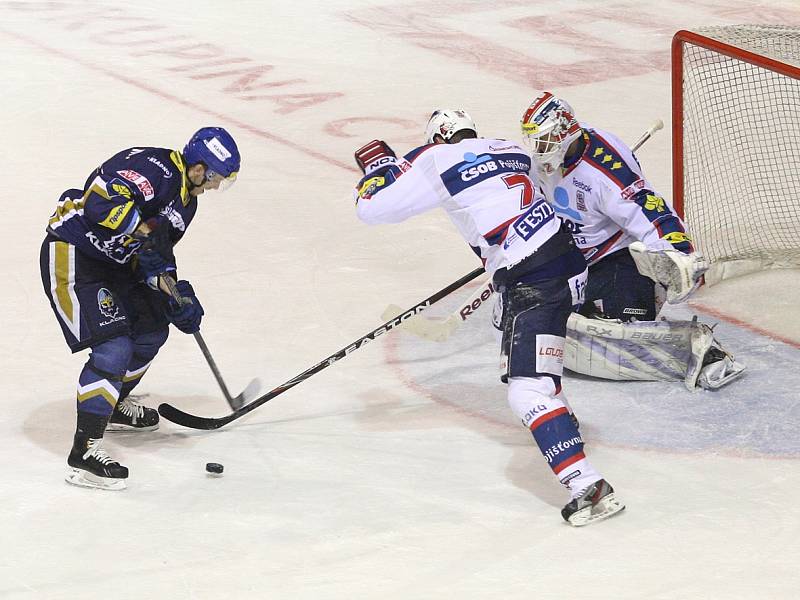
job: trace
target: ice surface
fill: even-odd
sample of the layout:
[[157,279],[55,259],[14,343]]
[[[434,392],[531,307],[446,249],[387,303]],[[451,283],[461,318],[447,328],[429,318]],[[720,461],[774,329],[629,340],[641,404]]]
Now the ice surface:
[[[487,314],[479,313],[444,343],[424,342],[399,331],[386,335],[219,432],[195,432],[166,423],[155,433],[110,435],[106,447],[132,469],[126,492],[107,493],[69,487],[62,479],[74,424],[74,387],[86,354],[69,356],[41,289],[36,260],[46,221],[63,189],[79,186],[98,163],[122,148],[138,145],[180,146],[201,125],[222,125],[234,132],[244,156],[239,182],[223,195],[203,195],[198,216],[177,251],[182,276],[190,278],[207,311],[202,332],[234,395],[257,375],[270,389],[375,328],[387,304],[411,305],[475,268],[474,258],[442,214],[427,214],[398,226],[369,228],[355,219],[349,190],[357,178],[351,152],[370,138],[383,137],[401,153],[419,143],[430,110],[452,105],[468,109],[483,133],[514,137],[519,116],[538,91],[547,87],[567,97],[582,119],[633,141],[658,117],[668,125],[637,153],[652,181],[669,195],[669,41],[678,28],[753,21],[800,24],[796,3],[731,0],[495,2],[163,2],[0,2],[0,67],[3,73],[4,259],[0,267],[3,318],[0,513],[0,598],[97,598],[487,599],[588,597],[621,600],[797,598],[800,472],[797,273],[767,272],[700,291],[693,305],[675,313],[718,323],[718,336],[749,367],[745,378],[717,392],[688,393],[681,384],[612,383],[567,376],[564,386],[580,418],[591,459],[617,489],[629,508],[615,519],[579,531],[562,524],[558,509],[567,501],[530,438],[506,407]],[[192,337],[175,332],[140,386],[152,405],[165,401],[199,414],[225,415],[227,406]],[[207,461],[226,465],[221,478],[205,474]]]

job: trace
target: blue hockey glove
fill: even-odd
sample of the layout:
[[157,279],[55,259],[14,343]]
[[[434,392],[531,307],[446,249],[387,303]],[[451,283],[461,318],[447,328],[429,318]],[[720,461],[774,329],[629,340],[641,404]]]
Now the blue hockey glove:
[[396,163],[396,154],[383,140],[373,140],[355,151],[354,155],[357,164],[364,175],[378,174],[379,171]]
[[176,272],[176,264],[163,256],[159,251],[154,248],[145,248],[137,253],[137,259],[136,274],[153,289],[158,290],[158,276],[171,271]]
[[190,283],[185,280],[180,280],[176,282],[176,288],[183,301],[179,303],[173,299],[169,299],[169,307],[167,313],[168,318],[181,332],[189,334],[193,334],[199,331],[204,311]]
[[136,254],[135,273],[153,289],[158,290],[158,275],[176,271],[176,265],[170,233],[169,221],[162,217],[154,217],[145,221],[150,231],[146,234],[138,234],[134,232],[133,237],[143,244]]

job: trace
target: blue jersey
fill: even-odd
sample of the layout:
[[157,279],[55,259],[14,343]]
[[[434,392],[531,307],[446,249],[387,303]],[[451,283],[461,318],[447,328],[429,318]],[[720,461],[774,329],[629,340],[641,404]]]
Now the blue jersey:
[[173,244],[181,238],[195,214],[197,206],[196,196],[190,195],[185,161],[179,152],[163,148],[143,147],[124,150],[107,160],[88,177],[82,190],[70,189],[62,194],[58,206],[49,221],[48,232],[73,245],[81,252],[93,258],[122,265],[129,262],[143,242],[131,236],[142,222],[157,218],[159,227],[169,227],[169,238]]

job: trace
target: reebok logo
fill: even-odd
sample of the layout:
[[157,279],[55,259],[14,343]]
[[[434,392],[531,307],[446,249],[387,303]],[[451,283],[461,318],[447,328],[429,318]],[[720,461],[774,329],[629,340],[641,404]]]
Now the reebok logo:
[[572,183],[575,187],[588,193],[592,193],[592,189],[591,186],[578,180],[574,177],[572,179]]

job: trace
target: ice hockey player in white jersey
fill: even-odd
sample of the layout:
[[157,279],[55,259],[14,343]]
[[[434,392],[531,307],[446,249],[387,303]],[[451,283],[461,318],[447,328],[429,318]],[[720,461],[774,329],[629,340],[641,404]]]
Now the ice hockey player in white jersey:
[[501,139],[478,138],[473,120],[462,110],[438,110],[433,113],[426,129],[427,144],[413,150],[399,160],[385,141],[373,140],[355,152],[356,162],[364,174],[354,190],[358,217],[368,224],[399,222],[435,207],[443,208],[463,237],[481,259],[504,300],[502,348],[503,367],[501,379],[508,384],[508,402],[536,442],[555,475],[570,493],[571,500],[562,510],[563,519],[576,527],[611,516],[624,508],[611,487],[585,457],[583,441],[560,392],[567,317],[582,301],[586,277],[586,264],[573,239],[529,178],[530,157],[518,143]]
[[655,321],[665,290],[667,303],[683,302],[701,283],[707,264],[694,249],[683,222],[666,199],[654,190],[629,147],[615,135],[578,122],[570,105],[548,92],[541,93],[526,110],[521,119],[522,134],[534,161],[542,191],[558,216],[567,225],[590,267],[584,309],[569,318],[565,366],[571,371],[612,379],[661,380],[683,379],[687,387],[718,388],[739,376],[745,368],[718,344],[709,327],[694,321]]

